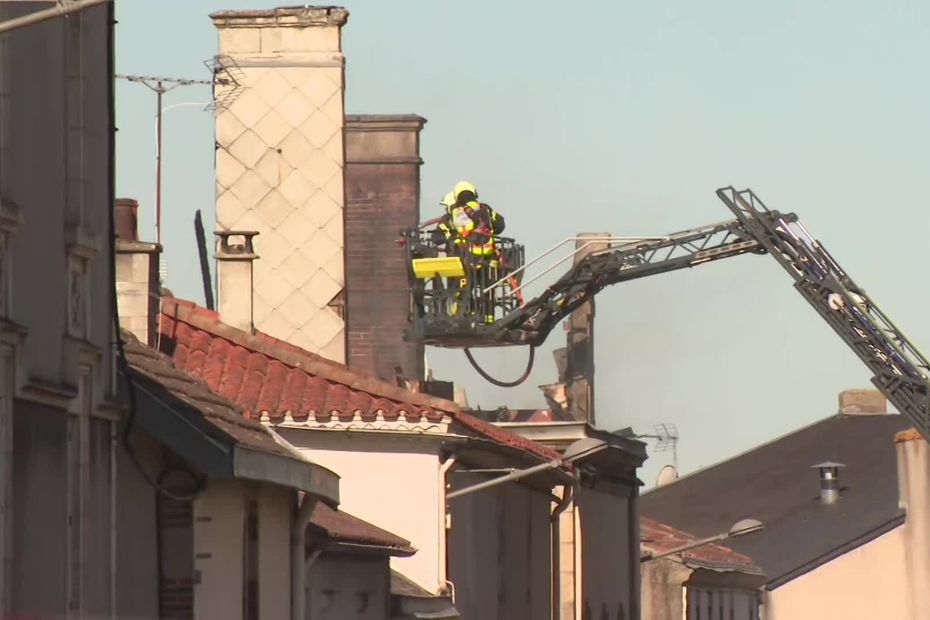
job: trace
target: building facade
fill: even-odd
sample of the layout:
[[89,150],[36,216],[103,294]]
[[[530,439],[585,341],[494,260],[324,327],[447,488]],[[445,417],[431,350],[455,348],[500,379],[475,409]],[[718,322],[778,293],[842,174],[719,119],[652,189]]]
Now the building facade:
[[[113,189],[112,6],[102,5],[0,34],[0,472],[0,556],[0,606],[5,614],[29,613],[49,616],[107,617],[114,612],[116,593],[115,463],[118,455],[117,426],[121,413],[116,401],[110,248]],[[33,3],[0,3],[0,22],[45,8]]]

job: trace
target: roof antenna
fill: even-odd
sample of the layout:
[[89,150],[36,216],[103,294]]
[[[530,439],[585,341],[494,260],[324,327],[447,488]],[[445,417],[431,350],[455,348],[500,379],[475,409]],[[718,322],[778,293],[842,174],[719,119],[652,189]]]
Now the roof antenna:
[[673,468],[678,471],[677,445],[680,436],[675,424],[669,423],[659,423],[654,426],[654,433],[650,434],[639,434],[633,435],[637,438],[647,438],[657,440],[653,451],[658,452],[672,451]]

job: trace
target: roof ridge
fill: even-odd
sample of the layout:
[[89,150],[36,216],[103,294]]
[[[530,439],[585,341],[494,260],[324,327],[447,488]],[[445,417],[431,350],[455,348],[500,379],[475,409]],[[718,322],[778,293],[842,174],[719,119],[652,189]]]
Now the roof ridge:
[[186,300],[167,296],[162,298],[162,315],[198,328],[250,350],[270,356],[286,365],[373,395],[421,406],[432,407],[448,413],[460,413],[461,407],[452,401],[406,389],[372,377],[368,377],[345,366],[262,332],[251,334],[222,322],[217,313]]

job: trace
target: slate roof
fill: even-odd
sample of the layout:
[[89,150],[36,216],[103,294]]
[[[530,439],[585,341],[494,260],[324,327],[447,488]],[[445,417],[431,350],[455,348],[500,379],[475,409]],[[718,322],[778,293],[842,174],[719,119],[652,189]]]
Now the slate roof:
[[[756,518],[768,525],[764,531],[726,541],[727,546],[752,558],[768,576],[768,588],[775,588],[836,557],[873,539],[903,522],[903,514],[898,505],[895,434],[907,428],[907,422],[899,415],[872,415],[858,414],[833,416],[730,459],[643,494],[640,503],[641,514],[703,537],[720,534],[741,518]],[[829,505],[819,502],[819,473],[810,466],[824,461],[835,461],[847,465],[840,472],[841,496],[835,504]]]
[[401,556],[409,556],[416,552],[409,541],[358,518],[333,508],[322,502],[318,502],[314,507],[311,517],[311,525],[330,540],[337,542],[342,542],[380,548],[392,555]]
[[[759,572],[759,567],[755,566],[751,558],[722,545],[712,543],[679,553],[684,561],[698,564],[702,566],[751,572]],[[647,517],[640,517],[640,533],[641,545],[646,549],[656,554],[665,552],[686,544],[698,541],[698,537],[668,525]]]
[[347,367],[260,332],[250,334],[223,323],[215,312],[177,298],[163,297],[160,329],[162,350],[169,354],[179,368],[202,380],[220,395],[237,403],[248,417],[257,418],[265,414],[272,422],[282,420],[287,414],[296,419],[313,418],[321,423],[335,419],[347,421],[359,416],[364,421],[374,421],[380,414],[385,420],[426,421],[438,422],[448,415],[466,431],[499,445],[517,449],[545,460],[557,459],[560,455],[555,450],[502,429],[466,413],[454,402],[413,391],[351,371]]

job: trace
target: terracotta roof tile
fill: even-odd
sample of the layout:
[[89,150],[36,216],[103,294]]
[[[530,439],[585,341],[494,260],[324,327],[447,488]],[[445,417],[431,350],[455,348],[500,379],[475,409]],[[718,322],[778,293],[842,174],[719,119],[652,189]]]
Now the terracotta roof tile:
[[[699,540],[696,536],[650,518],[646,517],[640,517],[640,537],[642,546],[655,553],[661,553]],[[742,568],[757,569],[752,559],[747,556],[722,545],[711,543],[680,553],[682,559],[692,559],[711,564],[731,566],[735,568]]]
[[409,541],[349,514],[335,509],[322,502],[318,502],[315,507],[311,516],[310,523],[328,538],[339,542],[380,547],[397,555],[410,555],[416,552]]
[[440,422],[445,414],[450,416],[468,432],[498,444],[526,452],[547,460],[558,458],[559,452],[466,414],[453,402],[406,389],[350,371],[343,365],[321,357],[263,333],[249,334],[221,322],[217,313],[177,298],[163,297],[160,326],[162,348],[172,356],[176,365],[204,382],[213,390],[236,403],[248,418],[258,418],[266,414],[271,420],[281,420],[286,414],[300,420],[309,417],[324,421],[334,418],[345,420],[358,416],[371,421],[379,414],[388,420]]
[[136,380],[149,383],[164,389],[172,396],[187,404],[206,419],[216,430],[236,443],[257,450],[294,459],[293,454],[278,443],[267,429],[259,423],[244,418],[241,411],[235,404],[211,391],[208,386],[177,367],[169,357],[141,343],[130,332],[123,332],[122,337],[129,366]]

